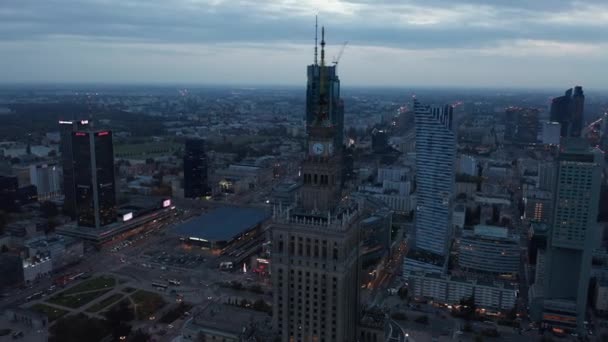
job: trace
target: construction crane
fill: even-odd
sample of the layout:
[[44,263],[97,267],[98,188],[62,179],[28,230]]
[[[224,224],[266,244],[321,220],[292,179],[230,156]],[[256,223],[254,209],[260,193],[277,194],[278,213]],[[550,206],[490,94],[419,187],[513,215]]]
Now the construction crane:
[[342,45],[342,46],[336,58],[335,56],[332,63],[335,65],[333,66],[337,66],[344,51],[348,43],[348,41],[345,41]]

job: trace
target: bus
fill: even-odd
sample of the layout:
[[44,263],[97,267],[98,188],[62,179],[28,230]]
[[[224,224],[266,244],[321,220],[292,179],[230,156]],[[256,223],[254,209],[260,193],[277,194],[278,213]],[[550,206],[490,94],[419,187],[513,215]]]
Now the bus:
[[153,282],[151,285],[157,289],[160,290],[164,291],[165,290],[168,288],[168,285],[156,282]]
[[37,292],[33,294],[27,297],[26,296],[26,301],[28,302],[32,300],[40,299],[44,294],[43,292]]

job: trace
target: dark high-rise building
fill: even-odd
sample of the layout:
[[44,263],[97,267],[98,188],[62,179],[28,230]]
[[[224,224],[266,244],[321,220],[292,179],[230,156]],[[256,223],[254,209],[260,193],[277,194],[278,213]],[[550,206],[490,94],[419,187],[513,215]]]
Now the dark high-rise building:
[[[318,102],[313,104],[315,111],[308,127],[308,152],[302,164],[303,184],[295,204],[289,207],[275,207],[273,215],[272,240],[273,327],[279,333],[280,341],[287,342],[297,341],[304,342],[324,341],[345,342],[355,341],[358,313],[360,213],[358,203],[341,196],[342,149],[336,146],[336,138],[340,134],[337,125],[329,115],[332,108],[330,97],[322,95],[317,98]],[[321,49],[321,69],[323,70],[325,50]],[[327,89],[322,80],[319,89]],[[324,38],[320,45],[324,47]]]
[[388,147],[388,135],[386,131],[382,130],[374,129],[372,132],[372,150],[377,153],[386,152],[386,151]]
[[15,211],[17,208],[17,195],[19,187],[18,184],[18,178],[15,176],[4,176],[0,175],[0,208],[7,211]]
[[116,191],[114,173],[114,162],[112,136],[112,132],[107,130],[97,131],[78,131],[72,132],[72,152],[74,163],[74,174],[77,222],[80,227],[94,227],[98,228],[116,222]]
[[313,123],[319,110],[319,104],[322,102],[327,104],[327,115],[329,120],[335,128],[334,145],[336,149],[342,149],[344,134],[344,106],[343,101],[340,97],[340,81],[337,74],[337,64],[330,66],[325,64],[324,55],[324,41],[322,41],[321,64],[318,63],[316,49],[315,45],[315,53],[314,64],[307,66],[307,77],[306,110],[306,120],[307,130]]
[[201,139],[188,139],[185,143],[185,151],[183,163],[184,165],[184,196],[187,198],[196,198],[209,195],[207,161],[205,150],[205,141]]
[[517,125],[516,140],[521,143],[526,144],[533,144],[537,142],[537,138],[539,129],[539,122],[538,118],[539,112],[537,109],[529,108],[523,108],[518,112]]
[[84,129],[88,124],[88,120],[79,120],[75,121],[67,120],[59,121],[61,141],[60,142],[60,148],[63,173],[63,187],[64,199],[63,212],[75,219],[76,217],[76,199],[75,192],[74,169],[74,162],[72,150],[72,133],[80,129]]
[[568,136],[571,118],[571,105],[572,89],[568,89],[563,96],[557,97],[552,99],[550,113],[550,118],[552,122],[559,122],[561,125],[561,136],[563,137]]
[[552,224],[548,237],[547,255],[543,265],[545,272],[543,313],[542,320],[551,327],[573,330],[584,331],[587,308],[587,298],[593,252],[599,245],[599,229],[597,221],[603,160],[603,156],[600,151],[590,149],[587,142],[581,138],[567,138],[562,145],[557,161],[557,176],[554,193],[555,194]]
[[550,114],[551,121],[561,123],[561,137],[579,137],[581,134],[582,127],[584,120],[584,94],[581,86],[576,86],[574,90],[574,96],[572,88],[568,89],[563,96],[557,97],[552,100]]
[[574,137],[580,137],[582,131],[584,119],[584,103],[585,97],[581,86],[575,86],[572,101],[572,119],[571,130],[570,135]]

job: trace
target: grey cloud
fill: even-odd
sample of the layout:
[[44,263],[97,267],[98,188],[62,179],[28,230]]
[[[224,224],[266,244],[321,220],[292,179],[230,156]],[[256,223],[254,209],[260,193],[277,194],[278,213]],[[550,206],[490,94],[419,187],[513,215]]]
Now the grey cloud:
[[[216,5],[156,0],[107,1],[97,0],[82,1],[72,0],[5,0],[0,3],[0,40],[11,41],[44,40],[51,36],[69,35],[83,37],[87,39],[122,39],[146,42],[169,43],[235,43],[250,42],[254,43],[275,42],[311,43],[313,35],[313,18],[296,13],[286,13],[282,15],[272,15],[262,9],[261,2],[250,1],[232,2]],[[365,15],[358,14],[351,20],[341,17],[335,20],[329,15],[321,18],[328,26],[328,39],[335,44],[345,40],[364,45],[377,45],[416,49],[461,47],[468,48],[493,46],[505,40],[532,39],[577,42],[608,42],[608,37],[596,27],[582,25],[576,26],[544,23],[536,20],[542,13],[572,10],[577,4],[571,1],[551,0],[498,0],[494,1],[470,0],[455,1],[443,0],[414,1],[384,0],[379,2],[370,0],[347,0],[357,4],[373,4],[377,10],[382,11],[383,6],[397,6],[407,4],[436,9],[450,8],[456,5],[486,5],[490,2],[496,9],[498,18],[478,18],[489,21],[488,25],[481,26],[464,23],[440,23],[436,25],[408,25],[404,23],[368,22]]]

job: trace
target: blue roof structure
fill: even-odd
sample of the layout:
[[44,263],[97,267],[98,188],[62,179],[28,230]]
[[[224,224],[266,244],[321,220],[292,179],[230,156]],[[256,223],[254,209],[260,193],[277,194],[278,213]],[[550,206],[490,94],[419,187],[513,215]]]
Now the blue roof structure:
[[270,217],[270,213],[262,209],[234,207],[220,207],[182,224],[175,228],[175,233],[181,236],[198,238],[210,241],[227,241],[252,228],[264,221]]

